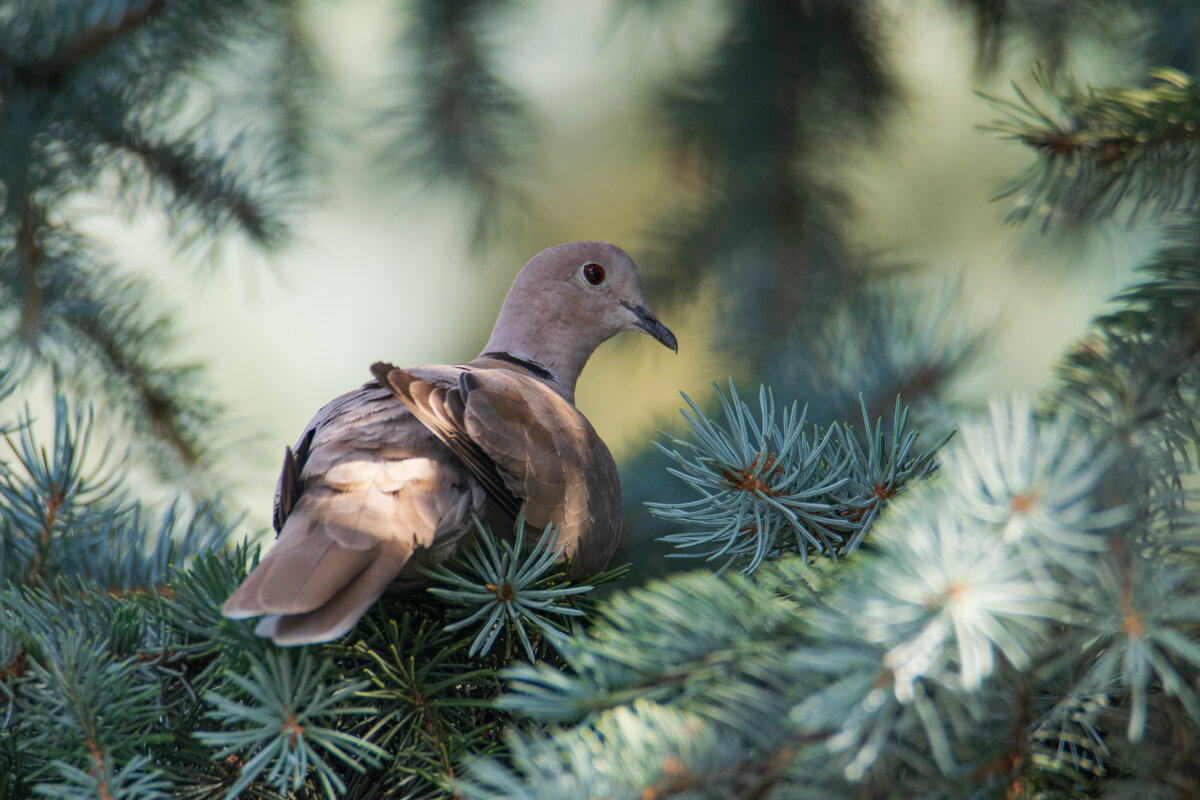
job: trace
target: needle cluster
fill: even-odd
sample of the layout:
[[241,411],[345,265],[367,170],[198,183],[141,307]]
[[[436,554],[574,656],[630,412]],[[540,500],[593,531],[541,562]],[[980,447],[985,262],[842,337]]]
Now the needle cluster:
[[806,422],[806,412],[794,402],[777,413],[773,391],[760,387],[757,416],[739,397],[731,379],[729,397],[717,392],[725,423],[714,422],[685,394],[688,407],[681,412],[690,424],[690,439],[668,436],[670,446],[657,445],[677,466],[668,469],[701,496],[696,500],[673,504],[649,503],[655,515],[696,529],[663,536],[681,552],[672,555],[693,555],[717,562],[720,569],[736,564],[750,574],[767,559],[793,552],[807,558],[810,553],[833,557],[855,551],[886,504],[909,484],[933,471],[935,453],[951,437],[949,433],[925,452],[915,449],[917,433],[905,430],[908,414],[897,396],[890,432],[884,432],[881,418],[872,426],[860,398],[863,428],[836,424],[824,429]]

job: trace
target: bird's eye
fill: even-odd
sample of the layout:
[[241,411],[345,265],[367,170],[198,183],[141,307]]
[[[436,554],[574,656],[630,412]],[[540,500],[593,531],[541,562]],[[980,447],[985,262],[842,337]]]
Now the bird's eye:
[[599,287],[605,282],[605,271],[603,267],[595,263],[588,263],[583,266],[581,271],[584,278],[591,286]]

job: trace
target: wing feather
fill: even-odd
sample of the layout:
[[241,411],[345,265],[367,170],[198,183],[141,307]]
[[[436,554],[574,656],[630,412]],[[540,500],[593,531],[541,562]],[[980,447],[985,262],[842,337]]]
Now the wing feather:
[[616,466],[609,451],[585,417],[570,403],[540,380],[510,368],[474,368],[460,377],[460,390],[465,400],[464,426],[471,439],[510,477],[512,492],[525,499],[526,520],[536,528],[551,524],[560,525],[558,545],[564,547],[573,575],[596,573],[608,563],[619,541],[621,526],[620,485]]
[[514,521],[520,509],[519,501],[514,497],[496,468],[496,464],[470,436],[463,425],[464,406],[461,389],[458,393],[434,386],[411,373],[384,362],[378,362],[371,367],[380,384],[390,389],[422,424],[426,427],[461,460],[485,488],[490,499]]

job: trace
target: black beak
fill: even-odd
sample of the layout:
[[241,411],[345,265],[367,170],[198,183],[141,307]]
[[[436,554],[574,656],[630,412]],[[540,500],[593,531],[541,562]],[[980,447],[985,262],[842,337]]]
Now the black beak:
[[646,306],[627,306],[636,316],[638,320],[637,324],[644,331],[665,346],[678,353],[678,346],[676,336],[664,325],[660,322]]

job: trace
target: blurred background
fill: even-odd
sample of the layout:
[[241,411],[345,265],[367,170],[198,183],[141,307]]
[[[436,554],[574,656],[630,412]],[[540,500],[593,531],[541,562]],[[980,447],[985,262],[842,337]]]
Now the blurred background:
[[[860,392],[872,414],[887,414],[898,392],[933,436],[953,413],[993,395],[1047,387],[1057,359],[1155,244],[1154,228],[1123,220],[1083,227],[1060,215],[1016,228],[1004,222],[1022,197],[992,198],[1034,162],[1032,151],[983,128],[998,115],[983,94],[1015,100],[1014,83],[1035,96],[1034,65],[1089,85],[1138,84],[1152,65],[1194,66],[1200,15],[1189,3],[1103,0],[727,0],[421,1],[364,0],[195,4],[54,1],[0,3],[6,92],[3,111],[5,338],[20,384],[7,404],[47,408],[52,386],[66,386],[93,403],[150,494],[217,493],[248,516],[247,531],[266,529],[281,455],[321,404],[365,381],[378,358],[406,365],[469,360],[481,349],[508,284],[525,260],[546,245],[578,239],[613,240],[642,265],[650,305],[679,336],[678,357],[644,337],[622,336],[599,351],[582,377],[577,401],[623,465],[629,536],[648,538],[656,531],[641,502],[678,492],[650,441],[677,424],[681,391],[705,404],[731,375],[747,397],[764,381],[819,420],[855,419]],[[164,411],[78,322],[30,335],[31,303],[72,314],[70,281],[54,282],[60,268],[130,280],[140,293],[88,312],[160,320],[146,341],[164,339],[161,360],[201,370],[158,373],[155,396],[184,395]],[[21,239],[27,207],[44,229],[34,272]],[[70,126],[103,130],[106,117],[114,134],[96,145]],[[40,193],[18,191],[30,174],[45,182]],[[69,77],[48,88],[37,82],[58,68]],[[204,411],[170,416],[194,397]],[[91,254],[83,266],[72,264],[81,242]],[[79,50],[90,30],[103,46]],[[25,279],[40,268],[40,296]],[[62,140],[51,149],[31,128]],[[113,340],[143,341],[118,329]]]

